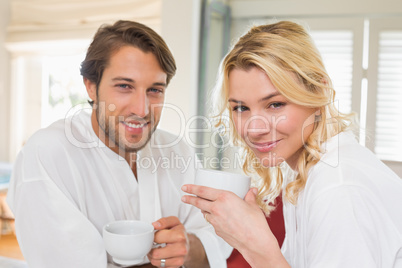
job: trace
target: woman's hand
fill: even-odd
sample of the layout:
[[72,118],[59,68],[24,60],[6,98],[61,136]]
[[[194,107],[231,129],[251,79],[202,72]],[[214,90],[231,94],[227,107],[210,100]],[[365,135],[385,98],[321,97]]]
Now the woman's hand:
[[238,249],[245,246],[250,240],[253,229],[257,233],[263,230],[269,232],[270,231],[263,213],[256,202],[257,189],[253,188],[249,191],[243,200],[231,192],[197,185],[187,184],[189,185],[183,185],[182,190],[187,193],[195,195],[195,196],[186,195],[181,198],[183,202],[194,206],[200,209],[206,219],[215,229],[216,233],[232,246]]
[[186,195],[181,198],[183,202],[194,206],[200,209],[206,219],[214,228],[218,236],[222,237],[225,241],[238,250],[252,267],[289,267],[280,251],[278,243],[268,225],[264,214],[256,202],[257,188],[250,189],[243,200],[231,192],[192,184],[182,185],[182,190],[187,193],[193,195]]

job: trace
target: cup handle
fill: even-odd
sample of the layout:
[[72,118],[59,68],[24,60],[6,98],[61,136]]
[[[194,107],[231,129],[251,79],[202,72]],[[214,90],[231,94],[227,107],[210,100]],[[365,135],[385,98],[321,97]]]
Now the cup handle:
[[155,248],[162,248],[166,246],[166,243],[161,243],[161,244],[154,242],[153,243],[153,247],[152,245],[153,250]]
[[[157,248],[162,248],[166,246],[166,243],[161,243],[161,244],[154,242],[153,241],[152,249]],[[158,233],[158,230],[154,230],[154,235],[157,231]]]

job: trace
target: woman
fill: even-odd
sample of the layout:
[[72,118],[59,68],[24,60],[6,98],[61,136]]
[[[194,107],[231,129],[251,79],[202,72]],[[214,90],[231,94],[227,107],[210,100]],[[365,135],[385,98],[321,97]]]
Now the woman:
[[[254,27],[238,41],[225,58],[222,65],[222,84],[219,88],[221,119],[228,111],[231,119],[229,125],[234,142],[243,146],[245,153],[244,170],[249,173],[255,171],[262,179],[258,188],[252,188],[243,200],[228,192],[195,185],[184,185],[182,189],[190,195],[184,195],[182,201],[200,208],[206,220],[212,224],[217,234],[240,252],[252,267],[402,267],[402,215],[398,206],[402,205],[402,180],[379,160],[367,149],[359,145],[352,133],[352,116],[339,113],[334,104],[335,93],[318,51],[308,33],[298,24],[284,21],[273,24]],[[263,209],[267,214],[273,208],[271,203],[283,190],[286,237],[281,251],[265,219]],[[290,167],[289,172],[284,173],[285,167]]]

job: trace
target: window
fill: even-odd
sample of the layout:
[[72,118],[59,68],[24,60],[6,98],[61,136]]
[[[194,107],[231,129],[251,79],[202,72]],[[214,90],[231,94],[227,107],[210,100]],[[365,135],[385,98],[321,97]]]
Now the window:
[[65,118],[69,111],[75,106],[86,103],[88,98],[85,87],[83,83],[82,77],[79,72],[80,64],[83,60],[85,56],[83,53],[71,56],[51,56],[43,58],[43,95],[42,118],[41,126],[45,127],[59,119]]
[[366,29],[366,25],[364,19],[346,18],[338,19],[333,18],[329,19],[307,19],[303,21],[310,30],[310,33],[315,42],[317,47],[321,54],[328,73],[332,80],[336,93],[336,105],[342,113],[357,112],[360,125],[360,143],[366,146],[366,138],[365,136],[367,100],[366,96],[367,84],[364,76],[366,67],[364,62],[366,59],[364,56],[367,52],[366,46],[368,42],[364,34]]
[[402,141],[401,137],[402,129],[402,19],[398,18],[377,19],[349,18],[335,19],[337,18],[321,19],[306,19],[297,22],[302,24],[308,28],[322,56],[324,63],[333,83],[336,93],[337,104],[341,112],[348,112],[353,111],[358,113],[360,124],[360,143],[375,152],[381,160],[402,162]]
[[[11,68],[10,89],[10,125],[9,129],[10,133],[10,158],[12,162],[22,147],[32,134],[42,127],[46,127],[53,121],[64,118],[71,108],[71,106],[67,108],[67,104],[75,105],[78,102],[86,102],[87,98],[86,93],[79,70],[79,66],[89,42],[88,40],[64,40],[60,41],[25,42],[10,44],[8,48],[12,54],[10,66]],[[78,96],[77,93],[82,95]]]
[[311,34],[315,42],[315,43],[321,54],[328,73],[332,80],[334,88],[336,89],[336,98],[339,110],[344,113],[350,113],[352,110],[352,88],[353,66],[353,31],[342,30],[324,31],[320,31],[312,31]]
[[402,162],[401,150],[402,152],[402,143],[400,138],[402,133],[402,45],[402,31],[385,31],[380,33],[379,38],[379,47],[377,101],[377,106],[375,136],[375,151],[382,159],[392,160],[396,159]]
[[[369,145],[381,159],[391,161],[402,161],[402,140],[400,139],[402,131],[402,25],[402,19],[376,19],[370,20],[370,52],[368,74],[368,125],[369,129],[374,129],[374,144]],[[370,121],[371,118],[376,119]]]

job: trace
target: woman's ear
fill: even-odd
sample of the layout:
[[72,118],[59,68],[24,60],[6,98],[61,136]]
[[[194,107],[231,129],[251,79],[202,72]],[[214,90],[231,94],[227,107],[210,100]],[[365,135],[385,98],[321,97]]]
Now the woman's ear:
[[97,96],[97,88],[96,83],[95,83],[91,81],[87,78],[84,77],[83,79],[88,95],[90,99],[96,102]]
[[321,111],[318,107],[314,114],[314,122],[318,122],[322,120],[321,113]]

